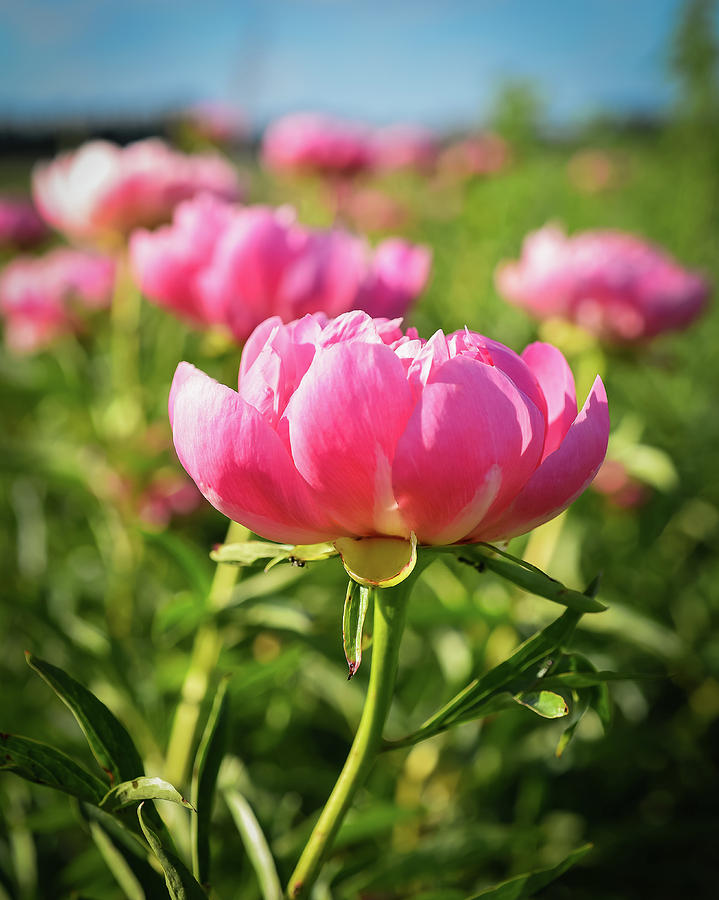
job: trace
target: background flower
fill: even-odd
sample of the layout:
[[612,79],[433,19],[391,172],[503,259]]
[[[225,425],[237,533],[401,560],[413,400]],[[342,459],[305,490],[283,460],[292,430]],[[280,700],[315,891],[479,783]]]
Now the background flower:
[[363,240],[341,229],[313,230],[298,224],[290,207],[275,209],[262,206],[237,207],[206,195],[179,206],[173,224],[155,232],[139,231],[131,236],[130,253],[135,278],[148,298],[198,325],[224,325],[240,340],[245,340],[259,323],[273,314],[288,322],[306,313],[322,311],[331,316],[359,307],[377,316],[401,316],[427,283],[431,261],[430,250],[396,238],[385,240],[373,252]]
[[497,267],[495,278],[498,290],[504,297],[540,318],[565,317],[601,337],[611,341],[630,342],[649,338],[665,331],[684,328],[702,312],[709,295],[709,284],[700,274],[684,269],[662,249],[633,235],[609,230],[587,231],[568,238],[558,226],[549,225],[525,237],[520,261],[504,262]]

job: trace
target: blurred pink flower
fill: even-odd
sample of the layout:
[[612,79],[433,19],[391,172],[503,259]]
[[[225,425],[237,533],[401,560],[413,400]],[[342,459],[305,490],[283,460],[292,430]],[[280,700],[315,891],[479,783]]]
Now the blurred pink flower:
[[499,263],[495,275],[497,289],[504,297],[540,318],[560,317],[568,319],[604,339],[620,342],[632,342],[652,337],[664,331],[683,328],[698,316],[706,304],[710,291],[709,283],[698,273],[685,270],[663,250],[632,235],[613,231],[586,231],[569,238],[558,226],[548,225],[524,238],[520,261]]
[[493,174],[505,168],[510,158],[510,148],[506,141],[497,135],[487,133],[472,135],[452,143],[441,152],[438,161],[438,167],[441,174],[457,180],[473,177]]
[[161,529],[166,527],[175,515],[187,515],[199,507],[202,502],[202,497],[195,484],[182,474],[171,472],[158,474],[144,491],[139,499],[139,505],[138,516],[149,526]]
[[605,456],[609,427],[606,395],[599,377],[579,414],[572,374],[562,354],[550,344],[534,343],[520,356],[502,344],[466,330],[446,336],[439,330],[429,341],[419,339],[414,328],[402,333],[399,320],[373,319],[361,312],[350,312],[330,321],[319,313],[284,326],[277,317],[263,322],[248,340],[241,358],[238,393],[220,384],[186,362],[177,367],[168,405],[178,458],[208,500],[224,514],[266,538],[293,544],[332,540],[345,536],[393,536],[407,539],[413,531],[420,543],[435,545],[501,539],[523,533],[559,514],[588,486]]
[[0,246],[27,248],[41,242],[48,234],[48,230],[30,200],[8,196],[0,196]]
[[357,123],[313,113],[299,113],[286,116],[277,120],[266,129],[262,144],[262,156],[264,164],[269,168],[277,171],[304,172],[327,175],[348,176],[353,175],[370,167],[372,163],[372,145],[369,131]]
[[61,155],[51,162],[37,166],[33,175],[34,197],[41,215],[52,225],[72,238],[96,240],[112,235],[123,235],[139,225],[153,226],[167,220],[178,203],[204,190],[231,200],[240,196],[239,176],[229,162],[215,154],[188,155],[177,152],[158,139],[147,139],[123,147],[104,141],[90,141],[73,152]]
[[605,496],[611,505],[622,509],[629,509],[636,508],[642,505],[648,500],[650,491],[648,486],[629,474],[624,464],[617,460],[605,459],[592,485],[592,489]]
[[373,166],[381,171],[412,170],[422,173],[432,172],[436,162],[439,148],[437,138],[430,130],[417,126],[400,124],[377,130],[372,137]]
[[139,230],[130,237],[130,257],[135,278],[148,299],[201,326],[225,325],[239,341],[245,340],[257,325],[272,314],[287,322],[306,313],[322,311],[331,317],[357,307],[382,316],[402,315],[423,288],[429,275],[432,255],[427,247],[412,245],[397,238],[386,240],[372,253],[365,241],[339,229],[312,230],[297,223],[291,207],[275,209],[261,206],[238,207],[205,195],[180,205],[176,211],[173,224],[152,232]]
[[108,257],[60,247],[41,257],[20,257],[8,264],[0,275],[0,310],[5,320],[5,342],[15,353],[32,353],[44,348],[61,335],[78,330],[81,321],[77,313],[80,309],[97,309],[109,305],[114,283],[115,263]]
[[361,230],[373,231],[378,230],[390,230],[405,227],[409,218],[409,212],[405,206],[385,192],[377,188],[361,186],[350,191],[343,197],[342,213],[353,225]]
[[243,115],[235,106],[219,101],[202,101],[188,108],[182,117],[198,135],[210,141],[220,144],[228,143],[242,139],[247,134],[247,124]]
[[586,149],[574,154],[567,163],[567,174],[570,181],[579,191],[590,194],[599,193],[615,185],[618,180],[617,167],[611,155],[605,151]]

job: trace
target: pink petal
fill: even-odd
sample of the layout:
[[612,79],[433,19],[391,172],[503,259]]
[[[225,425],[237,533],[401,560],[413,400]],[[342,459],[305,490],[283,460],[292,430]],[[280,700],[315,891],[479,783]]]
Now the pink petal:
[[502,539],[524,533],[556,516],[580,495],[595,476],[605,456],[610,426],[606,393],[601,379],[597,377],[586,402],[557,450],[544,460],[514,501],[500,517],[481,526],[471,537],[473,541]]
[[343,534],[318,507],[310,490],[297,471],[280,439],[255,409],[245,402],[233,391],[185,362],[177,370],[170,394],[169,409],[175,446],[181,463],[210,503],[230,518],[243,524],[267,539],[290,543],[310,543],[328,540]]
[[577,416],[577,405],[574,378],[570,368],[562,353],[552,345],[535,341],[524,350],[521,357],[537,380],[543,392],[547,406],[547,428],[543,456],[543,460],[557,449]]
[[432,373],[397,447],[393,467],[393,486],[402,515],[420,542],[438,544],[455,542],[464,539],[494,507],[503,505],[517,493],[533,472],[541,456],[544,434],[544,418],[531,401],[497,368],[467,356],[452,358]]
[[401,362],[390,348],[381,343],[340,342],[318,351],[312,364],[287,406],[284,423],[289,428],[287,437],[297,469],[315,490],[334,518],[353,534],[361,536],[380,534],[408,536],[409,532],[402,523],[391,488],[391,463],[397,441],[411,413],[413,402]]

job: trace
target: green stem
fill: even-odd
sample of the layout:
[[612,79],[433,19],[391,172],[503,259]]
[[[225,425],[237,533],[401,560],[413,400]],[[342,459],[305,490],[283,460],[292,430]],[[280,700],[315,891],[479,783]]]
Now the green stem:
[[141,295],[131,275],[127,251],[117,252],[115,285],[111,309],[111,383],[113,398],[107,412],[106,425],[112,437],[126,439],[142,430],[144,423],[144,413],[139,361],[140,355],[140,333]]
[[[196,632],[190,661],[181,692],[181,699],[176,710],[166,754],[165,777],[170,783],[178,785],[184,784],[189,774],[191,756],[195,741],[200,712],[223,646],[224,637],[212,618]],[[218,564],[210,589],[207,602],[208,610],[213,613],[224,607],[230,598],[241,569],[234,565]],[[225,543],[238,543],[247,540],[249,532],[243,525],[230,521]]]
[[397,667],[399,647],[406,617],[406,606],[419,566],[411,576],[395,588],[375,589],[374,618],[370,680],[361,719],[350,751],[342,771],[314,829],[288,884],[287,896],[293,900],[307,897],[331,848],[334,839],[357,791],[365,781],[381,747],[383,727],[391,704]]

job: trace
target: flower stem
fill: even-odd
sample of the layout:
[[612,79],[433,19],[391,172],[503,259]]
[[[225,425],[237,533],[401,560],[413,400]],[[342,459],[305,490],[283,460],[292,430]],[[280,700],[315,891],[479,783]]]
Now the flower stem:
[[396,587],[375,590],[374,617],[370,680],[361,719],[350,751],[342,771],[314,829],[288,884],[287,896],[293,900],[307,897],[331,848],[334,839],[357,791],[366,779],[381,746],[383,728],[392,699],[398,660],[398,653],[406,616],[406,606],[416,574],[416,569],[409,578]]
[[[197,727],[202,705],[206,695],[212,674],[217,665],[222,648],[225,639],[212,618],[198,629],[194,642],[189,666],[183,684],[180,702],[175,713],[166,755],[165,778],[173,784],[183,785],[189,774],[191,753],[194,746]],[[211,614],[227,605],[241,569],[234,565],[218,564],[208,595],[207,606]],[[238,543],[247,540],[249,533],[245,527],[231,520],[225,543]]]

